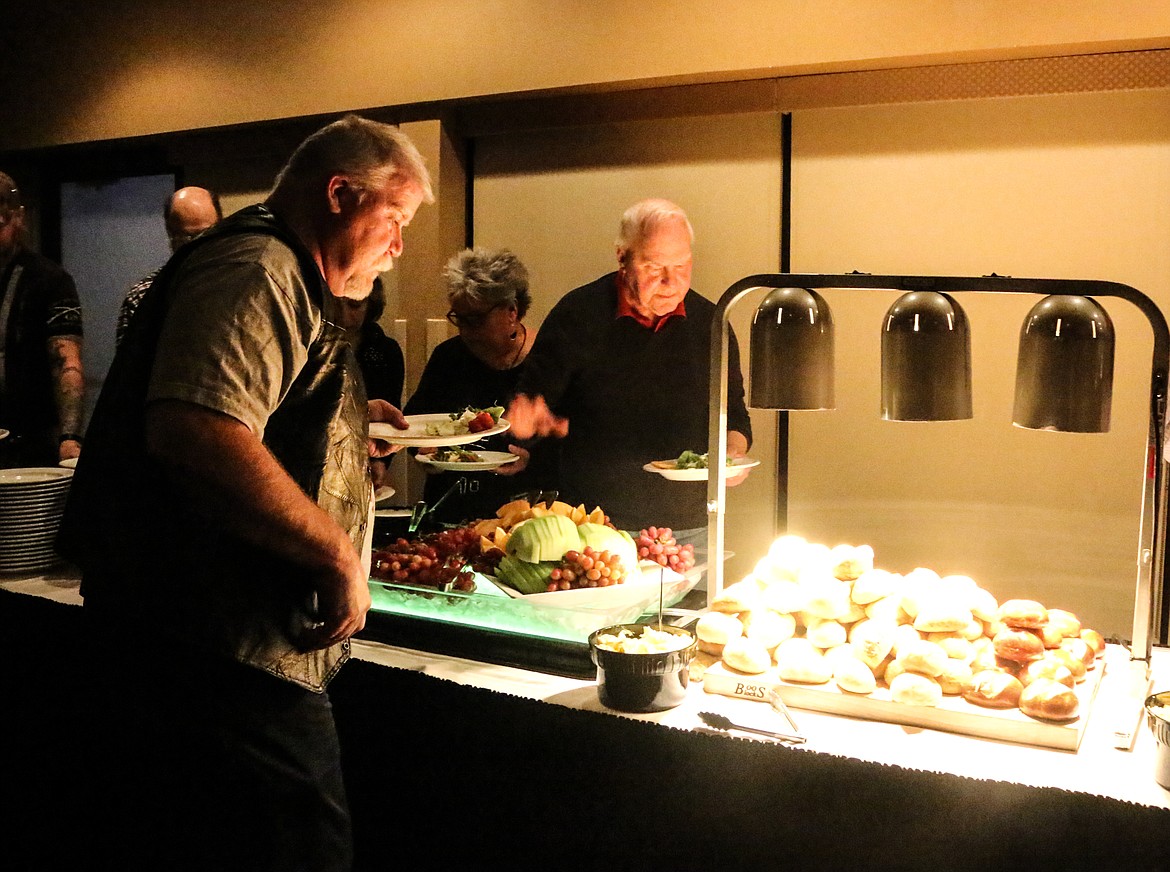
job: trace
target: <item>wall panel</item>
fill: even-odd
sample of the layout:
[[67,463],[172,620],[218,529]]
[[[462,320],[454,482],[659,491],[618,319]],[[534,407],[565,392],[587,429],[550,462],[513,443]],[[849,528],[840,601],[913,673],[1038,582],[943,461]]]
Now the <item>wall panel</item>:
[[[1118,335],[1111,433],[1091,436],[1023,431],[1010,425],[1019,325],[1038,297],[967,294],[959,299],[972,321],[975,419],[964,422],[913,424],[880,421],[880,321],[894,293],[839,291],[828,294],[838,326],[838,409],[792,416],[790,516],[794,530],[824,541],[871,542],[882,565],[903,573],[919,565],[972,576],[1001,596],[1027,595],[1078,611],[1103,632],[1130,637],[1151,352],[1147,319],[1125,302],[1105,301]],[[1137,287],[1166,310],[1170,300],[1170,91],[1156,90],[813,110],[794,115],[792,268],[796,272],[967,275],[989,274],[1119,281]]]

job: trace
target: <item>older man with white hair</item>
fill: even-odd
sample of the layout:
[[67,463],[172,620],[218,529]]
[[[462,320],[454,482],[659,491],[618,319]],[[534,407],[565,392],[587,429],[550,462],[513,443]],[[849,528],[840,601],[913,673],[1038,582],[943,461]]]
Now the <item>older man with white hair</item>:
[[[649,525],[671,527],[679,543],[706,544],[705,483],[669,481],[642,470],[647,462],[677,458],[684,450],[707,452],[711,326],[715,304],[691,289],[693,227],[682,208],[667,200],[654,198],[637,202],[623,214],[615,247],[618,269],[565,295],[544,320],[507,416],[518,438],[539,435],[561,437],[558,483],[564,501],[602,507],[618,528],[636,531]],[[746,453],[752,436],[735,339],[730,350],[728,405],[728,451],[732,457]]]

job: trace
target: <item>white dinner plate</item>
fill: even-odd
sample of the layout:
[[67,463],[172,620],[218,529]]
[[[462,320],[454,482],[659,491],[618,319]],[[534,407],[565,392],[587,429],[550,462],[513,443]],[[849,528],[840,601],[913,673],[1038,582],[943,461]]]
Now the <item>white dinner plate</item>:
[[444,413],[405,416],[409,427],[405,430],[400,430],[387,423],[373,421],[369,426],[369,436],[397,445],[412,447],[440,447],[467,444],[508,431],[510,425],[506,419],[501,418],[494,428],[473,433],[469,432],[450,436],[435,436],[427,433],[427,425],[449,422],[451,415]]
[[72,458],[69,458],[59,461],[59,466],[63,468],[74,469],[77,464],[78,460],[77,456]]
[[[680,481],[706,481],[708,477],[708,468],[693,468],[683,469],[658,467],[651,463],[647,463],[642,468],[646,471],[658,474],[669,480]],[[753,468],[759,465],[760,461],[744,457],[733,459],[727,467],[728,475],[733,476],[745,470]]]
[[0,441],[6,438],[10,435],[10,431],[6,429],[0,428]]
[[415,460],[422,464],[439,470],[452,471],[482,471],[495,469],[518,460],[518,456],[508,452],[490,451],[474,451],[481,461],[441,461],[432,459],[431,455],[419,453],[415,455]]
[[384,485],[374,490],[373,497],[376,506],[393,497],[396,491],[392,486]]
[[65,479],[69,479],[73,474],[73,470],[59,467],[34,467],[32,468],[20,468],[0,469],[0,485],[51,486],[60,483]]

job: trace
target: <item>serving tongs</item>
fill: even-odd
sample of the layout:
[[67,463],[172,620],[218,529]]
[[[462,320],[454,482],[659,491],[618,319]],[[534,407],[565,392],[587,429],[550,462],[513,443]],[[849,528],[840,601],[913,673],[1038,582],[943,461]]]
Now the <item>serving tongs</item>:
[[725,716],[712,712],[699,712],[700,719],[709,727],[722,731],[736,730],[760,735],[790,744],[802,744],[806,743],[806,738],[798,733],[790,733],[768,730],[751,726],[735,723]]

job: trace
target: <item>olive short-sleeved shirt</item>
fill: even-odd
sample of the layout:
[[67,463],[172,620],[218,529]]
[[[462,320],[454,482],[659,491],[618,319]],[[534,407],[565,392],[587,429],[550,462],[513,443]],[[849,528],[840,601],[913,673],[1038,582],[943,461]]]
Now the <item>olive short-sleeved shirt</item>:
[[193,251],[175,277],[190,291],[176,296],[161,336],[147,395],[148,402],[163,399],[184,400],[228,415],[243,423],[263,440],[268,419],[287,394],[294,379],[306,363],[309,345],[321,326],[320,308],[310,303],[295,253],[274,237],[243,234]]

